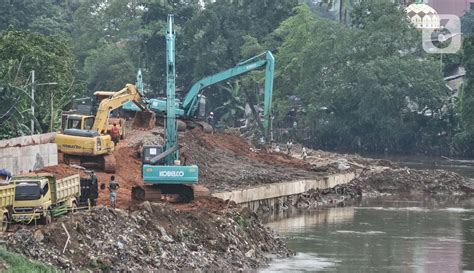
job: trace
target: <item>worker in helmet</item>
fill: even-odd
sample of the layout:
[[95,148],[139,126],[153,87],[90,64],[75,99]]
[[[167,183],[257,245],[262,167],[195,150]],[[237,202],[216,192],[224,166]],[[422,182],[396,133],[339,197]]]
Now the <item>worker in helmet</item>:
[[214,126],[214,113],[212,112],[210,112],[208,118],[207,117],[207,122],[212,126]]
[[112,140],[116,146],[118,144],[120,137],[120,131],[116,124],[117,123],[114,123],[112,128],[111,131],[111,136]]

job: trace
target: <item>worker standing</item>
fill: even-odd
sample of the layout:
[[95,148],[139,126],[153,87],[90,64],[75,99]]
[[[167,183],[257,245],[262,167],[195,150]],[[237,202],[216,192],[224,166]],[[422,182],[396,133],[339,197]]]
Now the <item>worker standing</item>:
[[111,136],[113,143],[114,141],[115,147],[118,143],[120,138],[120,131],[118,127],[117,128],[116,123],[114,123],[111,131]]
[[291,155],[291,149],[293,145],[292,141],[290,140],[286,142],[288,143],[285,145],[287,145],[286,149],[287,147],[287,155]]
[[305,147],[303,147],[302,150],[302,158],[305,162],[307,157],[307,152]]
[[110,200],[110,204],[114,209],[116,205],[117,191],[119,188],[120,187],[118,183],[115,179],[115,176],[111,176],[111,180],[109,183],[108,188],[110,193],[109,196]]
[[208,118],[207,117],[207,122],[212,126],[214,126],[214,113],[212,112],[210,112]]

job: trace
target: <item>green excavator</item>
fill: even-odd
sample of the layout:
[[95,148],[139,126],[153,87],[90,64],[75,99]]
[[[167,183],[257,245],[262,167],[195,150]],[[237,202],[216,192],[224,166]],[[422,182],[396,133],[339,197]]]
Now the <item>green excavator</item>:
[[[271,52],[266,50],[266,52],[239,63],[234,67],[204,78],[193,84],[182,101],[176,102],[175,110],[175,114],[177,118],[184,121],[192,129],[194,124],[198,124],[206,131],[211,131],[212,127],[205,123],[205,100],[202,91],[207,87],[260,68],[265,67],[264,96],[263,130],[263,134],[266,141],[271,140],[271,130],[272,98],[275,60]],[[166,115],[167,107],[167,100],[163,99],[153,98],[147,100],[150,109],[160,115]],[[123,106],[123,110],[137,111],[141,110],[137,106],[132,103],[128,103]]]
[[204,195],[208,195],[208,191],[204,188],[200,189],[195,185],[198,181],[199,170],[197,165],[185,165],[179,159],[179,151],[175,96],[176,91],[175,84],[176,73],[175,72],[175,40],[174,19],[173,15],[168,15],[166,34],[166,68],[167,72],[166,89],[166,107],[164,121],[164,145],[144,145],[142,152],[142,170],[143,186],[132,187],[132,196],[134,200],[141,201],[160,201],[165,197],[173,196],[174,201],[188,202],[195,198],[196,193]]

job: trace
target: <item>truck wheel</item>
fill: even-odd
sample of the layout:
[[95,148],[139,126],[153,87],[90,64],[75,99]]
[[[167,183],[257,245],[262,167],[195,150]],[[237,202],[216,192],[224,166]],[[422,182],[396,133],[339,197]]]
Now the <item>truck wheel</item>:
[[9,225],[8,220],[9,220],[6,214],[4,214],[2,220],[1,226],[0,228],[0,232],[7,232],[9,227]]

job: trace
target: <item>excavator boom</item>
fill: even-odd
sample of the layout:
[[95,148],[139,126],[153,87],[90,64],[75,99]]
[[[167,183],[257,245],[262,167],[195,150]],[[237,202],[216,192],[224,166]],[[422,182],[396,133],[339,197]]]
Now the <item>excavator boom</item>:
[[168,15],[166,34],[166,61],[167,75],[166,96],[165,135],[165,142],[163,146],[157,145],[148,145],[143,147],[142,156],[142,174],[144,185],[132,188],[132,197],[136,200],[143,200],[156,201],[161,200],[162,195],[170,195],[179,196],[179,201],[191,201],[194,197],[194,191],[192,186],[198,182],[199,169],[197,165],[185,165],[179,159],[179,151],[175,96],[175,40],[174,19],[173,15]]
[[111,111],[116,109],[128,102],[133,102],[142,111],[146,111],[146,108],[142,104],[141,96],[133,84],[127,84],[126,87],[119,91],[113,93],[113,95],[109,98],[103,99],[100,103],[96,114],[94,123],[92,129],[100,133],[101,134],[105,134],[107,130],[107,126],[109,115]]

